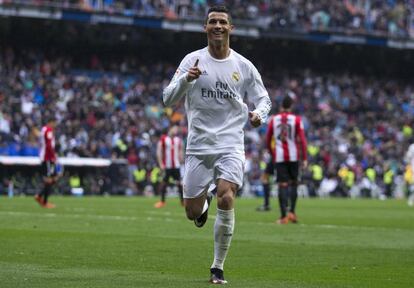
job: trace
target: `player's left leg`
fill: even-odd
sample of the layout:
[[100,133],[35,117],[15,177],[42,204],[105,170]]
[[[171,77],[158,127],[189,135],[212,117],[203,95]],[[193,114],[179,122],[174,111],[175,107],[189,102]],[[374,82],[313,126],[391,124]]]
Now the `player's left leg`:
[[224,278],[223,271],[224,262],[231,244],[234,228],[234,199],[239,185],[220,178],[217,183],[217,211],[216,220],[214,226],[214,260],[210,270],[211,272],[211,282],[215,284],[224,284],[227,282]]
[[273,159],[272,159],[267,163],[265,172],[264,172],[262,180],[263,180],[264,198],[264,211],[269,211],[270,209],[270,191],[271,181],[273,180],[272,176],[274,175],[274,166]]
[[290,186],[289,193],[289,211],[288,215],[289,221],[291,221],[293,223],[297,223],[297,217],[295,211],[298,195],[297,191],[298,183],[295,181],[293,181]]
[[169,183],[170,175],[171,172],[170,169],[166,169],[162,172],[164,173],[161,183],[159,187],[160,197],[160,201],[156,202],[154,205],[155,208],[161,208],[165,206],[166,205],[166,201],[167,187]]
[[298,195],[297,191],[299,176],[299,163],[300,162],[297,161],[293,162],[288,162],[287,165],[289,181],[289,210],[288,217],[289,221],[293,223],[297,223],[297,218],[295,212],[296,204]]
[[156,202],[154,205],[155,208],[161,208],[165,206],[166,205],[165,198],[166,200],[167,185],[166,181],[163,179],[159,187],[160,191],[159,189],[160,197],[160,201]]
[[223,270],[224,264],[231,242],[233,234],[235,222],[234,207],[234,202],[238,189],[242,186],[244,174],[244,167],[245,159],[244,154],[231,153],[227,155],[220,155],[215,163],[215,176],[217,187],[217,211],[216,220],[214,226],[214,260],[210,270],[211,274],[210,282],[216,284],[225,284],[228,282],[224,279]]
[[49,202],[48,200],[52,190],[53,185],[55,182],[53,178],[51,177],[47,177],[44,183],[44,187],[41,194],[42,204],[44,208],[55,208],[55,205]]
[[280,217],[277,221],[278,224],[288,224],[287,210],[288,202],[289,187],[288,182],[279,182],[278,189],[278,195],[280,211]]

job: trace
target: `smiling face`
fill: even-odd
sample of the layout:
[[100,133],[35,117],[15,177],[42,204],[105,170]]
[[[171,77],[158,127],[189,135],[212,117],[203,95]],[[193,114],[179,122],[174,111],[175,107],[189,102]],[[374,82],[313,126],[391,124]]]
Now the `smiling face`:
[[229,35],[233,28],[231,21],[228,14],[224,12],[210,12],[206,20],[205,29],[209,43],[217,45],[224,44],[228,43],[229,39]]

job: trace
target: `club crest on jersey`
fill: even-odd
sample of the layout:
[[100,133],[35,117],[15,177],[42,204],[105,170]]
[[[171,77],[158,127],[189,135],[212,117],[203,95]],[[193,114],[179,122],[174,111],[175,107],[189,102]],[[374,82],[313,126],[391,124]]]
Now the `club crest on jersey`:
[[237,72],[233,72],[232,77],[232,79],[236,81],[237,83],[240,79],[240,74]]

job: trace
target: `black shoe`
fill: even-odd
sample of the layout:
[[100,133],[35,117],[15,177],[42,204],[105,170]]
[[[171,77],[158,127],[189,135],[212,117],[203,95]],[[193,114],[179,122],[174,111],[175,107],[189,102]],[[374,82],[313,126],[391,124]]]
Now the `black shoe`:
[[[208,218],[208,207],[206,211],[201,215],[198,218],[194,219],[194,223],[196,227],[200,228],[203,227],[206,222]],[[208,195],[206,199],[208,204],[209,207],[211,201],[213,196],[212,195]]]
[[227,284],[227,282],[224,278],[224,274],[223,270],[216,268],[211,268],[210,270],[211,274],[210,283],[215,284]]
[[270,206],[262,205],[258,207],[257,206],[256,211],[264,212],[262,211],[269,211],[271,210]]

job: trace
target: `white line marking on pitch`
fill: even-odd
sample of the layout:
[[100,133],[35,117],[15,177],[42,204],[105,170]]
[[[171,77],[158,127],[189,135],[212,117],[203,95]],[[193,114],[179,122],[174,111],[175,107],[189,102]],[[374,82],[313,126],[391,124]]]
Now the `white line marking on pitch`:
[[[15,212],[17,211],[0,211],[0,215],[19,216],[26,216],[31,217],[35,216],[42,217],[49,217],[51,218],[59,216],[59,217],[74,218],[85,218],[103,220],[130,221],[136,221],[145,219],[147,221],[161,220],[165,220],[169,222],[179,221],[183,221],[185,218],[185,216],[178,218],[179,215],[175,213],[165,212],[159,213],[151,211],[145,213],[159,216],[174,216],[174,217],[155,217],[147,216],[139,217],[131,216],[109,215],[78,214],[67,214],[45,213]],[[326,224],[301,224],[296,225],[302,227],[315,227],[325,229],[340,229],[363,230],[371,230],[394,231],[408,231],[405,229],[401,229],[382,227],[353,226],[346,226]],[[277,225],[273,222],[238,222],[242,225],[249,225],[253,224],[263,226],[269,226],[282,227],[279,225]],[[215,215],[210,215],[208,219],[216,219]],[[176,215],[178,217],[174,218]]]

